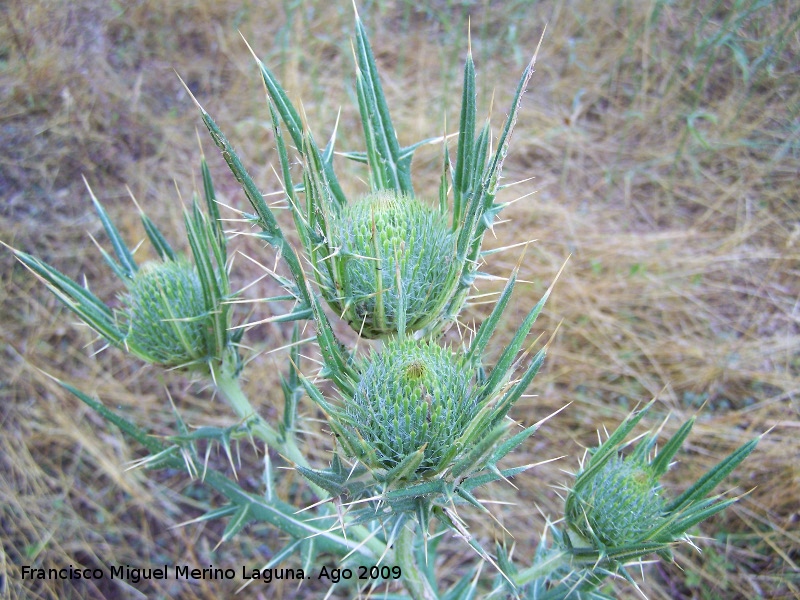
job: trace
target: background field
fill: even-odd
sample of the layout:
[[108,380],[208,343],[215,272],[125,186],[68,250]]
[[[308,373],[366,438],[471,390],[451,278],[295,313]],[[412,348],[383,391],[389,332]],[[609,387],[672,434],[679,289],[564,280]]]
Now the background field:
[[[545,525],[544,515],[561,516],[558,490],[602,428],[612,429],[637,404],[659,396],[651,427],[671,413],[664,436],[692,414],[699,415],[693,435],[667,478],[669,493],[679,493],[695,477],[743,442],[770,429],[755,452],[721,488],[749,495],[695,532],[701,552],[685,545],[677,549],[674,565],[648,565],[637,579],[649,598],[800,598],[800,15],[792,1],[361,1],[359,8],[371,38],[402,144],[455,130],[469,16],[481,107],[499,128],[520,74],[547,23],[546,35],[506,164],[506,183],[527,180],[502,192],[501,200],[518,200],[503,213],[496,246],[537,239],[525,253],[522,286],[506,321],[507,333],[542,294],[567,256],[571,255],[536,332],[549,336],[563,322],[543,370],[512,416],[529,424],[572,403],[513,458],[514,465],[568,455],[517,480],[519,492],[496,486],[497,517],[516,537],[516,557],[530,556]],[[198,182],[198,128],[203,126],[174,69],[231,138],[265,191],[279,190],[262,83],[237,29],[299,100],[318,139],[327,139],[341,106],[339,149],[358,149],[360,132],[352,87],[352,8],[347,1],[10,1],[0,6],[0,240],[49,261],[72,278],[84,278],[99,297],[113,301],[120,289],[90,242],[107,243],[80,176],[85,176],[133,245],[144,237],[126,185],[176,245],[182,240],[181,197],[186,202]],[[200,383],[144,366],[112,350],[94,355],[102,346],[4,250],[0,251],[0,593],[12,598],[141,598],[133,588],[19,581],[19,566],[128,564],[145,567],[167,562],[261,567],[280,539],[266,528],[253,528],[217,550],[220,525],[172,528],[215,500],[180,472],[149,474],[125,469],[141,452],[42,373],[73,383],[158,433],[171,432],[174,422],[165,387],[185,420],[192,424],[233,423],[233,416]],[[266,416],[277,416],[283,354],[261,355],[247,366],[248,390]],[[229,582],[178,584],[166,580],[138,584],[148,597],[227,598],[235,587]],[[246,200],[204,131],[199,132],[222,201],[244,209]],[[436,192],[441,146],[418,151],[414,173],[417,193]],[[330,442],[307,404],[309,451],[320,466],[329,457]],[[475,556],[456,538],[449,541],[441,573],[455,578]],[[245,341],[258,349],[285,344],[287,330],[276,326],[251,329]],[[324,587],[249,589],[245,597],[323,597]],[[365,191],[363,170],[343,161],[340,178],[351,196]],[[483,270],[507,276],[520,249],[495,254]],[[256,486],[261,473],[249,447],[242,447],[243,484]],[[234,246],[269,265],[275,258],[251,238],[237,237]],[[240,257],[233,270],[240,286],[262,275],[254,264]],[[474,534],[488,545],[501,529],[473,516]],[[297,493],[296,478],[287,471],[282,493]],[[464,320],[480,319],[489,306],[476,306]],[[637,597],[628,584],[616,585],[621,597]],[[266,280],[251,290],[269,296]]]

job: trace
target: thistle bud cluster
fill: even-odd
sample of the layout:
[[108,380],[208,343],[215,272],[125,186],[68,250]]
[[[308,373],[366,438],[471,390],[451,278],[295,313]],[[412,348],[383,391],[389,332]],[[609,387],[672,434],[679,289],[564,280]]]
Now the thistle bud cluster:
[[[282,285],[298,302],[288,318],[312,312],[323,362],[320,375],[333,381],[341,393],[338,401],[329,401],[306,377],[301,381],[307,393],[325,412],[344,456],[368,470],[360,484],[367,497],[382,497],[395,514],[451,502],[454,493],[468,500],[471,477],[482,485],[503,477],[495,463],[535,431],[529,428],[508,443],[509,424],[505,416],[530,383],[544,360],[543,349],[526,364],[520,357],[526,338],[545,302],[539,301],[486,377],[483,353],[508,303],[516,278],[516,269],[493,311],[467,348],[453,350],[439,346],[436,339],[457,320],[467,301],[483,257],[482,240],[504,206],[495,202],[504,161],[522,97],[533,72],[533,62],[524,69],[498,141],[494,144],[489,121],[477,128],[475,68],[469,52],[465,63],[457,148],[452,164],[445,137],[434,140],[443,144],[443,175],[439,186],[437,206],[429,206],[415,193],[411,178],[411,162],[415,149],[433,139],[402,147],[390,117],[371,47],[360,19],[356,18],[356,89],[366,151],[339,154],[368,166],[370,191],[354,202],[345,197],[333,164],[335,133],[321,152],[309,128],[272,72],[254,55],[266,87],[287,202],[320,295],[333,311],[363,338],[381,339],[383,346],[364,359],[354,358],[340,343],[300,265],[304,262],[295,252],[232,147],[213,120],[203,111],[204,121],[255,210],[252,221],[263,229],[263,236],[285,259],[295,281],[282,280]],[[358,478],[333,468],[329,470],[300,469],[316,484],[338,495]],[[303,164],[303,184],[295,183],[284,132],[288,132]],[[392,503],[388,494],[402,492],[403,500]],[[426,491],[416,487],[432,480],[437,483]],[[405,500],[425,497],[415,507]]]
[[[734,502],[707,495],[756,447],[757,439],[741,447],[673,500],[665,499],[659,481],[692,427],[688,420],[657,453],[654,436],[645,437],[623,458],[624,441],[648,409],[630,415],[581,467],[566,495],[564,525],[554,525],[551,548],[544,539],[531,567],[520,572],[501,550],[496,561],[470,537],[455,508],[460,502],[488,511],[472,492],[479,487],[514,477],[535,465],[501,468],[497,464],[537,431],[539,423],[520,429],[506,417],[531,384],[543,362],[547,345],[532,356],[526,340],[553,287],[528,313],[491,365],[485,364],[484,353],[510,301],[520,267],[514,269],[488,317],[458,349],[439,345],[440,334],[459,318],[486,252],[481,249],[483,237],[505,205],[494,202],[522,96],[533,72],[533,60],[522,74],[503,129],[494,144],[489,123],[476,129],[476,84],[471,53],[465,63],[457,150],[452,164],[445,137],[438,207],[429,206],[415,195],[411,180],[411,160],[415,149],[430,139],[402,148],[390,119],[372,51],[361,20],[356,16],[356,91],[367,150],[343,155],[369,167],[370,192],[352,203],[346,199],[333,168],[335,134],[322,152],[274,75],[256,58],[267,91],[284,189],[305,257],[300,257],[230,143],[202,106],[203,120],[255,211],[246,217],[283,260],[291,277],[271,273],[287,293],[265,301],[294,301],[292,311],[266,320],[295,323],[288,377],[281,381],[285,400],[284,417],[279,431],[258,417],[239,386],[241,328],[232,328],[226,242],[207,165],[201,162],[206,211],[195,200],[184,216],[192,262],[176,254],[156,226],[142,213],[144,228],[161,261],[138,265],[100,203],[91,195],[117,257],[102,255],[125,285],[121,310],[112,309],[84,288],[33,256],[14,252],[66,305],[110,343],[154,364],[204,370],[243,420],[236,428],[205,428],[170,439],[175,444],[166,449],[119,416],[78,392],[79,397],[155,451],[154,457],[189,465],[197,456],[196,439],[222,444],[231,460],[230,442],[233,436],[256,435],[295,464],[317,494],[346,499],[335,523],[332,510],[306,520],[294,508],[274,498],[268,471],[264,498],[243,490],[226,477],[203,474],[231,503],[197,520],[231,516],[223,541],[255,519],[278,525],[294,539],[279,558],[299,549],[311,563],[317,542],[348,557],[379,544],[369,561],[380,563],[393,548],[413,598],[473,597],[477,580],[471,573],[444,596],[435,592],[432,572],[414,562],[439,542],[410,544],[412,518],[426,536],[433,515],[500,569],[510,597],[599,597],[594,590],[607,574],[625,573],[625,563],[655,552],[668,557],[669,549],[688,529]],[[295,440],[298,402],[305,392],[324,411],[337,443],[329,469],[311,469]],[[319,377],[331,380],[340,393],[330,401],[300,369],[300,321],[313,319],[322,362]],[[323,300],[362,337],[381,340],[367,357],[353,356],[338,339],[321,304]],[[281,123],[291,137],[303,163],[303,183],[295,182]],[[356,542],[333,531],[359,525]],[[308,279],[305,264],[310,264],[317,287]]]

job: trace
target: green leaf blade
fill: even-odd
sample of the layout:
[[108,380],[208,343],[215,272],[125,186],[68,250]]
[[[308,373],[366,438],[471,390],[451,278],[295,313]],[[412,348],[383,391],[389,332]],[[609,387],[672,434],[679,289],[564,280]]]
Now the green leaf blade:
[[98,200],[87,183],[87,188],[96,211],[100,217],[106,232],[111,242],[123,271],[127,278],[132,278],[138,269],[138,267],[130,251],[127,247],[118,230],[111,220],[108,214],[102,205]]
[[453,178],[454,203],[453,220],[453,227],[460,223],[466,194],[469,187],[469,183],[472,178],[472,169],[475,165],[473,150],[475,139],[476,102],[475,70],[470,49],[465,64],[461,110],[460,115],[458,143],[455,172]]
[[65,306],[73,312],[94,330],[114,345],[119,346],[124,343],[125,336],[118,328],[110,308],[87,289],[79,285],[48,264],[24,252],[12,249],[17,259],[45,283],[48,288]]

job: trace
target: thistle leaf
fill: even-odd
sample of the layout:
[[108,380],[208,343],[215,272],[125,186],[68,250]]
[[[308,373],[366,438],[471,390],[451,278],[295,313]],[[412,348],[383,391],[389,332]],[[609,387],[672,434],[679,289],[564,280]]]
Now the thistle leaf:
[[461,577],[458,582],[449,589],[441,598],[441,600],[472,600],[476,597],[478,581],[473,570],[471,569]]
[[496,481],[510,479],[521,473],[526,471],[536,465],[532,464],[501,470],[494,468],[493,472],[483,473],[479,475],[473,475],[463,482],[460,487],[467,491],[469,491]]
[[252,521],[252,517],[250,513],[250,504],[241,504],[238,508],[225,528],[222,536],[218,545],[228,541],[241,531],[246,525]]
[[188,241],[192,252],[206,307],[210,310],[213,321],[212,333],[214,342],[213,357],[220,360],[223,356],[228,344],[227,332],[229,327],[228,317],[230,310],[230,305],[222,302],[227,299],[226,291],[220,287],[228,281],[223,266],[221,271],[215,270],[211,257],[216,254],[216,258],[220,261],[219,250],[214,235],[198,205],[195,200],[192,214],[185,212],[184,218]]
[[[450,471],[453,477],[457,478],[469,470],[476,471],[484,467],[485,462],[481,460],[487,453],[491,451],[497,441],[506,433],[507,429],[506,425],[500,425],[489,431],[482,429],[480,438],[473,441],[467,453],[462,456],[452,467]],[[467,435],[478,432],[470,427]]]
[[661,449],[650,465],[654,478],[658,479],[666,473],[669,467],[670,462],[689,434],[695,421],[694,416],[685,423],[679,429]]
[[531,362],[520,380],[508,391],[504,395],[497,404],[493,412],[493,417],[492,424],[497,423],[504,418],[517,401],[522,395],[538,373],[544,361],[546,354],[546,348],[542,348],[535,356]]
[[287,198],[295,223],[296,229],[300,237],[302,245],[306,248],[310,246],[309,240],[310,228],[308,222],[304,221],[304,217],[301,211],[294,184],[291,175],[291,168],[283,136],[278,119],[278,115],[272,101],[268,101],[268,105],[270,113],[273,132],[275,136],[276,145],[278,152],[281,174],[284,184],[284,188]]
[[442,494],[446,492],[447,488],[447,483],[442,479],[436,479],[434,480],[416,484],[412,486],[394,490],[387,492],[384,496],[389,503],[393,503],[399,500],[435,494]]
[[388,486],[395,482],[411,477],[416,471],[425,458],[425,448],[424,446],[415,452],[403,458],[401,462],[387,472],[383,478]]
[[227,241],[222,226],[221,218],[211,175],[204,155],[201,156],[201,172],[202,176],[205,202],[216,244],[220,249],[221,265],[225,265],[227,261]]
[[192,97],[200,110],[203,121],[233,174],[244,190],[245,194],[258,216],[258,224],[263,230],[263,238],[277,248],[290,270],[305,304],[310,305],[305,275],[296,252],[286,239],[274,215],[266,203],[263,196],[250,175],[244,167],[239,157],[226,137],[216,123],[202,106]]
[[348,489],[343,485],[339,477],[329,472],[323,471],[319,471],[297,465],[299,466],[295,467],[297,471],[312,483],[330,493],[332,497],[337,497],[343,495]]
[[138,268],[129,249],[128,249],[119,232],[111,220],[104,208],[95,196],[88,183],[84,177],[84,182],[90,195],[93,204],[103,224],[105,231],[109,237],[120,264],[122,270],[125,274],[127,278],[132,278]]
[[495,450],[489,462],[491,464],[495,464],[516,448],[535,433],[539,427],[539,423],[537,423],[524,429],[499,445]]
[[317,328],[317,340],[326,366],[328,370],[327,374],[342,392],[351,396],[355,388],[353,382],[357,380],[356,373],[348,363],[347,358],[343,355],[342,347],[336,338],[329,321],[321,307],[317,298],[311,293],[307,291],[307,296],[310,300]]
[[465,359],[471,363],[479,361],[509,302],[515,285],[518,273],[518,268],[515,268],[509,277],[507,282],[489,317],[482,322],[470,346]]
[[157,227],[147,215],[142,212],[140,215],[145,231],[151,243],[159,256],[163,260],[177,260],[178,257],[166,239]]
[[535,307],[531,310],[517,330],[512,340],[508,345],[492,370],[482,392],[482,398],[489,397],[497,391],[508,378],[511,374],[510,371],[515,358],[544,306],[552,289],[552,285]]
[[757,438],[741,446],[699,479],[689,488],[669,505],[666,510],[670,512],[678,511],[704,498],[709,493],[743,461],[756,447],[760,438]]
[[[461,221],[464,205],[472,177],[472,169],[476,164],[473,155],[476,109],[476,93],[474,64],[470,47],[464,69],[463,88],[456,163],[453,179],[454,206],[453,211],[453,229],[455,229]],[[477,163],[482,166],[483,162]]]
[[300,367],[300,355],[299,350],[301,345],[300,338],[300,329],[298,323],[295,321],[293,328],[290,353],[288,363],[288,376],[284,377],[281,373],[281,386],[284,396],[283,426],[285,431],[294,431],[296,423],[298,402],[304,393],[304,387],[300,381],[298,372]]
[[124,433],[137,441],[143,446],[152,454],[156,454],[164,451],[168,449],[155,437],[148,434],[135,424],[121,416],[98,401],[90,397],[73,386],[59,379],[53,378],[59,385],[71,393],[91,408],[106,420],[115,425]]
[[356,35],[357,89],[362,122],[368,149],[367,154],[373,178],[374,189],[394,189],[413,196],[413,190],[410,174],[411,155],[402,156],[400,148],[379,78],[377,67],[366,32],[360,18],[356,14]]
[[[288,130],[296,148],[303,154],[303,147],[302,122],[296,109],[289,99],[285,91],[273,74],[253,52],[254,58],[261,72],[262,77],[270,97]],[[344,205],[346,200],[333,168],[333,135],[329,145],[330,151],[326,148],[323,162],[325,174],[328,180],[331,192],[339,205]]]
[[46,263],[24,252],[11,248],[17,259],[33,273],[40,278],[62,303],[93,329],[114,345],[119,347],[124,343],[125,335],[118,329],[111,310],[106,305],[87,289],[79,285]]

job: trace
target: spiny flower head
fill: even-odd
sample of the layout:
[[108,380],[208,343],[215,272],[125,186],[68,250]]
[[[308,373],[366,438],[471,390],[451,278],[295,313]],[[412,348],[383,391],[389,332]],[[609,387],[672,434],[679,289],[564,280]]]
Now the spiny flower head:
[[[506,121],[495,144],[488,119],[480,128],[477,123],[475,66],[469,51],[465,61],[457,148],[452,161],[446,136],[419,141],[408,146],[401,146],[386,103],[376,63],[363,23],[356,14],[355,56],[356,60],[356,93],[365,143],[364,151],[335,152],[336,130],[321,151],[307,125],[272,72],[253,54],[265,85],[286,197],[307,259],[327,303],[364,337],[379,338],[413,333],[417,338],[438,336],[456,321],[466,302],[484,255],[482,239],[506,204],[496,202],[503,167],[523,94],[533,72],[533,59],[521,75]],[[287,239],[262,194],[235,151],[214,120],[199,104],[204,122],[255,211],[248,219],[263,230],[259,235],[285,259],[293,280],[278,279],[298,304],[286,318],[306,318],[313,309],[306,273],[299,256]],[[443,144],[442,175],[438,189],[419,196],[436,199],[437,209],[427,208],[416,196],[411,178],[411,163],[416,148],[434,142]],[[369,193],[362,201],[350,202],[340,185],[333,161],[336,154],[368,166]],[[302,182],[293,181],[292,162],[283,133],[288,133],[303,162]]]
[[642,410],[631,414],[606,441],[592,451],[590,458],[577,475],[565,501],[566,535],[557,534],[558,545],[572,553],[574,564],[601,566],[611,572],[624,571],[624,564],[654,552],[669,558],[671,544],[683,538],[691,527],[722,510],[736,500],[707,495],[757,446],[758,438],[743,445],[697,480],[675,499],[664,498],[659,481],[669,468],[672,459],[689,434],[694,422],[693,418],[684,423],[670,439],[656,452],[656,435],[648,435],[642,438],[625,459],[620,455],[625,439],[652,406],[653,401]]
[[394,340],[387,343],[382,352],[372,354],[362,367],[362,375],[352,398],[344,399],[344,421],[362,442],[354,448],[356,455],[370,467],[392,469],[418,451],[424,452],[414,474],[422,476],[442,470],[442,460],[449,454],[478,410],[476,371],[449,350],[432,343],[409,340]]
[[398,313],[402,310],[407,331],[415,331],[441,312],[447,302],[458,272],[454,270],[455,237],[448,226],[446,214],[413,197],[387,190],[370,194],[347,206],[332,220],[330,230],[331,245],[339,249],[327,260],[333,264],[321,267],[323,293],[330,304],[364,337],[375,338],[396,333],[401,319]]
[[398,335],[383,340],[381,349],[358,361],[344,353],[322,308],[315,302],[313,315],[318,325],[317,336],[324,362],[322,374],[332,380],[340,392],[338,400],[330,401],[306,377],[301,379],[305,391],[325,412],[344,459],[353,460],[353,467],[346,466],[338,457],[327,471],[298,468],[303,475],[334,495],[367,500],[363,507],[364,518],[378,510],[387,518],[412,512],[422,516],[426,511],[451,505],[455,498],[478,505],[471,489],[526,470],[530,465],[501,471],[496,463],[536,431],[538,423],[509,435],[512,424],[506,415],[533,380],[544,360],[545,348],[536,353],[520,373],[517,369],[524,362],[520,354],[526,339],[550,292],[530,311],[505,349],[501,352],[488,375],[483,368],[483,353],[509,301],[517,278],[515,270],[488,319],[481,324],[468,347],[453,349],[439,345],[435,340]]
[[239,367],[238,352],[234,347],[242,334],[230,331],[231,311],[227,302],[232,296],[227,271],[226,239],[222,230],[213,187],[206,162],[201,160],[207,214],[202,211],[196,197],[190,210],[183,213],[193,263],[178,255],[152,220],[139,208],[144,229],[153,248],[161,260],[139,265],[103,206],[89,189],[90,196],[114,250],[114,257],[100,247],[103,258],[128,290],[121,297],[123,310],[113,309],[91,292],[42,261],[21,251],[14,250],[16,257],[46,284],[66,306],[113,346],[123,349],[146,361],[166,366],[212,369],[212,362],[219,363],[229,355]]
[[182,366],[206,360],[211,353],[213,322],[205,303],[202,285],[195,268],[185,259],[146,263],[137,271],[129,285],[128,291],[122,298],[125,308],[121,316],[123,330],[127,327],[126,344],[151,361],[166,366]]
[[657,526],[662,518],[664,503],[659,485],[648,465],[634,458],[624,459],[618,456],[608,461],[597,475],[593,477],[588,486],[579,492],[566,517],[568,524],[586,539],[595,538],[608,547],[617,547],[642,540],[647,532]]

